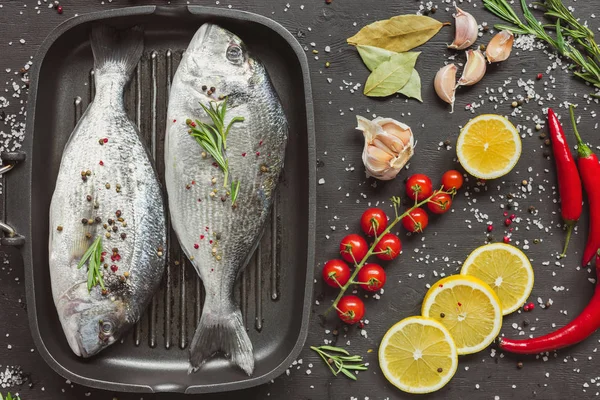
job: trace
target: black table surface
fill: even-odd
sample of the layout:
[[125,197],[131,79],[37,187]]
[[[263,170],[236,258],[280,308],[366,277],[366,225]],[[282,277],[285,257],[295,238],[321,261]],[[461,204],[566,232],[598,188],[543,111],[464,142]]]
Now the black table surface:
[[[512,242],[527,252],[536,273],[536,282],[530,298],[537,306],[532,313],[517,312],[504,318],[502,333],[514,337],[518,334],[515,325],[532,335],[549,332],[554,324],[562,326],[581,310],[593,293],[594,270],[577,268],[585,242],[588,220],[586,211],[572,240],[567,259],[555,259],[565,237],[561,227],[554,163],[538,133],[535,118],[545,121],[543,110],[552,106],[569,126],[566,102],[579,104],[580,130],[594,147],[600,145],[595,117],[598,105],[584,97],[591,90],[540,50],[515,50],[507,62],[490,66],[484,79],[474,87],[459,89],[455,113],[436,97],[432,82],[435,73],[453,53],[444,46],[452,41],[454,27],[444,28],[439,35],[418,50],[423,52],[417,64],[423,80],[423,104],[397,97],[380,100],[363,97],[361,88],[350,90],[358,83],[364,84],[368,73],[354,49],[344,40],[370,21],[416,12],[424,1],[336,0],[326,5],[324,0],[243,0],[195,1],[190,3],[247,10],[275,19],[293,33],[306,49],[311,70],[316,116],[318,179],[325,179],[317,188],[317,275],[324,261],[336,257],[337,243],[347,233],[359,230],[358,218],[368,205],[383,201],[387,210],[389,196],[404,194],[403,181],[410,173],[423,172],[437,180],[445,170],[458,166],[454,146],[460,127],[478,113],[506,114],[524,134],[522,157],[513,172],[503,178],[483,185],[471,178],[455,200],[453,212],[432,220],[423,236],[402,236],[404,251],[401,257],[387,266],[388,284],[380,300],[368,299],[365,332],[353,325],[346,333],[332,316],[323,325],[318,317],[336,296],[317,279],[308,339],[297,364],[271,383],[239,392],[202,396],[207,399],[243,398],[248,399],[384,399],[412,397],[387,383],[377,364],[377,349],[384,332],[396,321],[418,313],[426,288],[444,274],[454,274],[469,252],[486,241],[486,221],[494,221],[494,241],[501,241],[505,231],[503,209],[507,193],[515,194],[517,204],[508,212],[516,214]],[[461,357],[457,374],[445,388],[423,398],[440,399],[479,398],[483,399],[534,398],[545,399],[592,398],[598,395],[600,358],[595,354],[600,337],[596,334],[581,344],[543,359],[534,356],[520,357],[496,351],[493,346],[477,354]],[[24,385],[10,389],[25,399],[161,399],[178,399],[185,395],[145,395],[104,392],[69,383],[50,369],[35,349],[28,326],[22,261],[17,250],[4,247],[5,261],[0,267],[0,373],[7,366],[20,365],[29,379]],[[62,0],[63,12],[61,16],[44,1],[0,0],[0,95],[11,101],[5,113],[17,115],[17,121],[22,121],[26,92],[14,98],[12,82],[21,78],[17,73],[33,56],[47,34],[66,19],[94,11],[145,4],[165,4],[165,1],[104,1]],[[374,184],[365,178],[361,158],[363,140],[355,129],[355,114],[390,116],[411,125],[418,143],[408,171],[403,171],[395,181]],[[333,338],[331,330],[341,329],[337,343],[366,358],[370,368],[355,381],[333,376],[309,347]],[[575,13],[587,19],[595,31],[599,26],[592,13],[600,12],[595,1],[574,1]],[[461,1],[463,7],[489,26],[499,21],[483,9],[481,0]],[[433,16],[442,21],[453,21],[450,1],[433,0],[439,11]],[[515,110],[511,105],[518,95],[527,96],[526,85],[540,95]],[[478,43],[487,43],[492,36],[485,32]],[[10,132],[10,127],[0,122],[0,131]],[[466,105],[481,105],[471,114]],[[550,308],[539,307],[550,299],[554,302]],[[455,60],[464,64],[462,51]],[[536,207],[537,213],[528,213],[529,206]],[[521,184],[525,179],[531,188]],[[569,140],[574,144],[568,127]]]

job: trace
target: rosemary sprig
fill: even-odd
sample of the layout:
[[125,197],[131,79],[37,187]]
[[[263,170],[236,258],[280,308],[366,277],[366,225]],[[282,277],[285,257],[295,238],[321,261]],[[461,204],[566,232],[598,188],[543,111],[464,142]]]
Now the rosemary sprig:
[[[513,26],[500,24],[494,26],[501,30],[506,29],[518,34],[531,34],[544,41],[557,50],[563,56],[572,61],[575,75],[600,89],[600,48],[596,42],[592,31],[582,24],[578,20],[564,5],[561,0],[546,0],[534,3],[544,9],[546,17],[555,21],[551,24],[543,24],[535,18],[524,0],[520,0],[525,22],[521,21],[512,8],[506,0],[483,0],[485,7],[500,18],[514,25]],[[546,29],[556,30],[556,39],[549,35]]]
[[94,286],[100,285],[102,289],[106,289],[104,283],[100,267],[101,267],[102,249],[103,249],[102,242],[102,237],[98,236],[84,254],[76,267],[79,269],[88,261],[88,277],[87,286],[89,293]]
[[350,379],[357,380],[356,374],[350,372],[356,370],[364,371],[368,369],[362,362],[362,357],[357,355],[351,356],[345,349],[337,347],[324,345],[319,347],[311,346],[310,348],[318,354],[328,366],[332,373],[336,376],[341,373]]
[[[190,133],[205,151],[211,155],[224,173],[224,188],[229,187],[229,161],[227,155],[227,140],[230,130],[234,123],[243,122],[244,118],[239,116],[232,118],[228,125],[225,127],[225,117],[227,109],[227,97],[222,102],[210,101],[208,107],[201,103],[200,105],[212,121],[212,125],[207,124],[197,120],[186,119],[186,123],[190,129]],[[233,204],[235,204],[239,191],[240,181],[232,182],[229,190]]]
[[18,396],[12,397],[11,392],[7,393],[6,397],[3,397],[1,393],[0,394],[0,400],[20,400],[20,397]]

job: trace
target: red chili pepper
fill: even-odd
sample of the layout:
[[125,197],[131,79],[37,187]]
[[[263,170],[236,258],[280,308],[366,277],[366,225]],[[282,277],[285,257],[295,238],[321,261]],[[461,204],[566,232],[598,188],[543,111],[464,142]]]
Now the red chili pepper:
[[588,238],[583,255],[582,266],[586,266],[593,258],[600,246],[600,185],[598,185],[598,180],[600,176],[600,166],[598,158],[582,140],[578,132],[574,114],[573,107],[571,104],[570,109],[571,120],[578,144],[578,165],[581,178],[587,195],[589,207],[589,223]]
[[561,215],[567,227],[567,236],[561,257],[565,256],[571,235],[574,227],[581,215],[582,211],[582,188],[581,181],[576,165],[565,136],[562,126],[553,110],[548,108],[548,119],[553,151],[556,164],[559,191],[561,203]]
[[[523,354],[534,354],[551,351],[570,346],[580,342],[588,337],[600,327],[600,282],[597,281],[594,294],[591,300],[581,313],[577,317],[564,327],[546,335],[536,338],[524,340],[514,340],[501,338],[499,345],[502,350],[514,353]],[[597,279],[600,279],[600,249],[596,254],[596,269]]]

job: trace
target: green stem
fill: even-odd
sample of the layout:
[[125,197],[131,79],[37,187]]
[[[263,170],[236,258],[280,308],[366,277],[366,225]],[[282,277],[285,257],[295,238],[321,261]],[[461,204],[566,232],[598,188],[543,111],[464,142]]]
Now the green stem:
[[567,222],[567,235],[564,247],[562,253],[559,257],[563,258],[564,257],[565,257],[573,229],[576,222],[574,221],[571,221]]
[[364,257],[358,264],[355,261],[355,268],[350,278],[346,284],[342,286],[338,295],[331,306],[325,311],[324,315],[326,315],[333,309],[337,309],[337,305],[347,290],[353,283],[360,270],[364,265],[370,256],[376,254],[375,249],[381,238],[392,230],[392,228],[412,211],[417,208],[429,202],[433,196],[439,193],[446,193],[450,194],[451,192],[440,191],[433,194],[426,199],[420,202],[418,202],[412,207],[407,210],[401,215],[396,217],[373,243]]
[[578,144],[578,158],[586,158],[592,155],[592,151],[582,140],[577,128],[577,125],[574,112],[574,108],[573,104],[570,104],[569,109],[571,121],[573,128]]

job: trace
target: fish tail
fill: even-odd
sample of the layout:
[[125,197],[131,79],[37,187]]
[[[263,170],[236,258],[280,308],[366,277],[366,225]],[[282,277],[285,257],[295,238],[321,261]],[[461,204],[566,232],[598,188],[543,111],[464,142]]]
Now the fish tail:
[[221,351],[251,377],[254,369],[254,357],[252,344],[244,326],[240,309],[232,302],[228,306],[219,308],[210,308],[206,303],[198,326],[192,340],[189,352],[190,358],[190,366],[188,373],[196,372],[210,357]]
[[98,73],[107,72],[121,72],[125,71],[127,78],[131,77],[135,69],[141,58],[144,46],[144,35],[143,28],[139,26],[124,30],[119,31],[112,27],[102,24],[97,24],[93,26],[90,38],[95,64],[95,68]]

